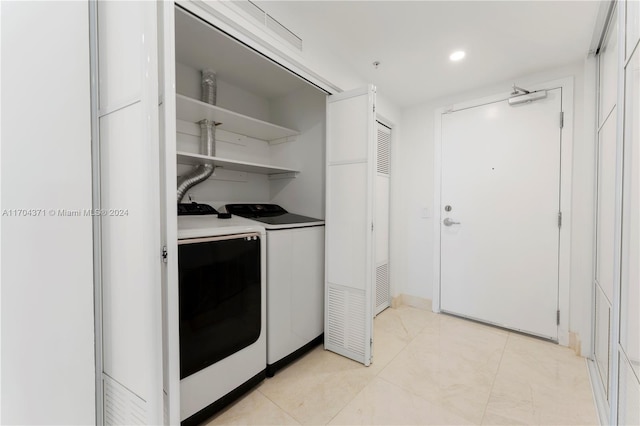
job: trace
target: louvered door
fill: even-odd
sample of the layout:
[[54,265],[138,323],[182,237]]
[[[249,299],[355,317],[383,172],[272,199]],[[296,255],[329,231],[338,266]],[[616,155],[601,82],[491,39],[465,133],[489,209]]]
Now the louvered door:
[[363,89],[341,93],[327,97],[327,107],[326,232],[325,315],[325,348],[367,365],[371,363],[373,338],[374,249],[373,226],[376,163],[375,134],[375,88],[370,86]]
[[376,192],[374,201],[375,209],[375,265],[376,269],[375,282],[375,297],[374,314],[377,315],[389,306],[391,297],[389,274],[389,225],[390,195],[391,137],[391,128],[377,121],[377,155]]

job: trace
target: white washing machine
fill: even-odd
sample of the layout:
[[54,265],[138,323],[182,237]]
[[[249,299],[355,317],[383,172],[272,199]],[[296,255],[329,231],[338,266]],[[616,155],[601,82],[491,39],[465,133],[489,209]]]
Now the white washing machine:
[[264,379],[266,346],[266,230],[256,222],[241,218],[219,219],[216,214],[201,215],[203,209],[194,207],[198,216],[178,216],[178,255],[180,310],[180,359],[181,423],[185,425],[201,423]]
[[226,204],[227,212],[257,221],[267,230],[267,362],[266,373],[268,377],[274,376],[275,372],[322,342],[324,330],[324,220],[317,219],[290,213],[278,205],[270,204]]

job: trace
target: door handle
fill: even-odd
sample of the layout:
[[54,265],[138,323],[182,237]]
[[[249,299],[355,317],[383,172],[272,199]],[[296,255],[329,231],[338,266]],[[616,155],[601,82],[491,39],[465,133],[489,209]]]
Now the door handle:
[[458,222],[450,220],[448,217],[443,220],[443,224],[446,226],[450,226],[460,224],[460,222]]

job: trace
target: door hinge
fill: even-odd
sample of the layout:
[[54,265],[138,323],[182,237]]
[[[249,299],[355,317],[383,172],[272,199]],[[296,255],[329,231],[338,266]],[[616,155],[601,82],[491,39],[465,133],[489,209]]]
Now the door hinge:
[[162,251],[162,259],[163,263],[167,263],[168,261],[168,253],[167,246],[163,246]]
[[558,212],[558,227],[561,228],[562,224],[562,212]]
[[561,324],[560,323],[560,310],[557,310],[556,321],[557,319],[557,325]]
[[562,129],[564,125],[564,112],[561,111],[560,114],[560,122],[559,120],[560,128]]
[[373,233],[374,227],[374,225],[372,221],[371,226],[371,230]]

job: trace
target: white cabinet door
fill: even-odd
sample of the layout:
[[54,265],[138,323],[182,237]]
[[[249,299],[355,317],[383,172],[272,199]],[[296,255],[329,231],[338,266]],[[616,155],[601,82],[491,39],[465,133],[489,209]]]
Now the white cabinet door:
[[157,6],[155,2],[97,2],[97,48],[98,66],[94,76],[97,80],[100,172],[101,242],[102,350],[103,410],[104,424],[163,424],[162,319],[160,213],[157,30]]
[[376,157],[375,142],[375,87],[369,86],[362,89],[329,96],[327,100],[327,127],[326,222],[325,348],[367,365],[372,361],[373,323],[372,307],[374,256],[373,219],[373,201]]

